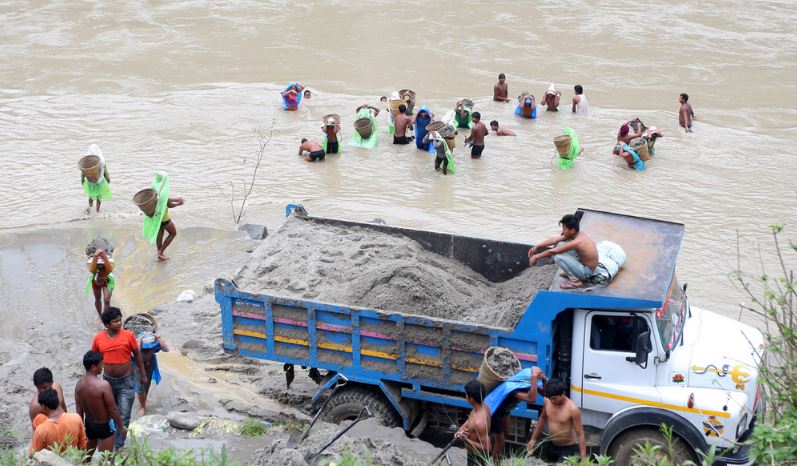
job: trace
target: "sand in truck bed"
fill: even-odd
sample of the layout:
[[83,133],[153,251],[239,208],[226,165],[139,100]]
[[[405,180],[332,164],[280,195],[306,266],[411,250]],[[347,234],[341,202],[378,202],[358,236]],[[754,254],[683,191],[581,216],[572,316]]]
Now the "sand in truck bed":
[[512,279],[501,283],[493,283],[460,262],[428,251],[415,241],[402,235],[382,233],[368,228],[322,225],[292,216],[274,233],[264,240],[235,278],[240,290],[282,297],[296,298],[448,319],[490,326],[513,327],[536,292],[541,289],[548,289],[557,270],[555,265],[529,267]]

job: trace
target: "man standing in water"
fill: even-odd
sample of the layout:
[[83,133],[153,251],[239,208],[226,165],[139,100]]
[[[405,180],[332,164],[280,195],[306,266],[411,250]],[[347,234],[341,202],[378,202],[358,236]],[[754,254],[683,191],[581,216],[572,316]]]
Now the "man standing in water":
[[510,99],[508,97],[508,85],[506,82],[506,77],[504,73],[500,73],[498,77],[498,81],[494,87],[494,93],[493,100],[499,102],[510,102]]
[[[91,349],[102,354],[103,362],[103,378],[110,384],[115,402],[120,413],[124,428],[128,428],[133,403],[135,398],[135,377],[133,373],[135,367],[140,373],[140,382],[146,384],[148,380],[147,376],[136,338],[130,331],[122,328],[122,313],[117,307],[110,307],[102,313],[101,319],[106,329],[97,333],[94,338]],[[125,431],[118,426],[119,430],[116,434],[115,449],[123,448],[125,441]],[[135,365],[131,364],[131,359],[135,359]]]
[[686,132],[692,132],[692,121],[694,118],[694,114],[693,110],[691,106],[688,102],[689,96],[685,93],[681,93],[679,97],[679,102],[681,105],[679,112],[679,125],[684,128]]
[[545,394],[544,406],[528,444],[528,453],[531,454],[543,428],[547,424],[551,444],[549,450],[556,463],[562,463],[567,457],[579,455],[582,460],[586,458],[586,443],[581,413],[576,404],[565,395],[565,384],[560,380],[550,380],[544,388]]
[[410,143],[410,141],[406,135],[407,129],[413,130],[412,118],[406,114],[407,109],[406,105],[402,104],[398,106],[398,113],[394,118],[395,133],[393,139],[393,144],[405,145]]
[[470,143],[472,146],[471,154],[472,158],[480,158],[485,146],[484,138],[489,134],[487,127],[480,120],[480,112],[473,112],[472,117],[473,124],[470,135],[466,141]]
[[76,412],[83,420],[88,441],[87,448],[91,455],[95,449],[101,452],[113,450],[114,446],[114,433],[118,430],[123,437],[127,431],[115,403],[111,385],[98,377],[103,370],[102,354],[94,351],[88,351],[83,358],[83,363],[86,373],[77,383],[75,389]]
[[327,147],[325,152],[330,154],[339,152],[339,141],[338,137],[340,130],[340,126],[334,117],[329,117],[326,122],[326,125],[322,127],[322,131],[325,135],[327,142]]
[[586,95],[583,94],[583,87],[579,84],[574,87],[575,94],[572,100],[572,112],[578,115],[588,116],[589,104]]
[[43,409],[38,400],[39,394],[45,390],[50,389],[55,390],[58,395],[59,403],[64,412],[68,412],[61,385],[53,380],[53,374],[49,368],[43,367],[34,371],[33,378],[33,383],[37,390],[32,399],[29,406],[29,415],[35,431],[37,425],[45,420],[47,416],[43,414]]
[[[580,286],[594,275],[599,261],[598,251],[594,242],[589,236],[580,231],[580,217],[573,214],[566,214],[559,222],[562,228],[562,234],[547,239],[537,244],[528,251],[529,264],[533,266],[540,259],[553,256],[553,260],[563,270],[562,277],[572,277],[559,286],[566,289]],[[555,245],[555,247],[538,252],[543,248]]]
[[457,431],[453,436],[457,439],[462,439],[465,443],[467,454],[467,466],[474,466],[487,464],[490,458],[491,446],[489,431],[491,420],[490,408],[484,402],[486,387],[478,380],[471,380],[464,386],[466,400],[472,407],[468,419]]

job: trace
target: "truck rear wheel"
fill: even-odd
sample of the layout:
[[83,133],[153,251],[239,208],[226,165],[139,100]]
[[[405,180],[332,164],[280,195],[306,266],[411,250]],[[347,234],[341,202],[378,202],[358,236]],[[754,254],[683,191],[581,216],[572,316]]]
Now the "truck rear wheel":
[[[635,429],[626,432],[618,436],[613,442],[608,450],[608,454],[614,459],[614,465],[621,466],[640,464],[639,454],[637,450],[644,446],[648,441],[651,445],[660,446],[657,459],[663,459],[667,457],[667,443],[665,438],[660,431],[653,429]],[[675,434],[673,434],[672,461],[676,464],[681,464],[688,461],[697,462],[698,459],[690,446],[683,440]]]
[[401,420],[390,403],[382,394],[368,388],[357,386],[343,388],[333,395],[326,407],[322,417],[326,422],[339,423],[345,420],[355,420],[363,407],[367,406],[373,416],[382,424],[389,427],[395,427],[401,425]]

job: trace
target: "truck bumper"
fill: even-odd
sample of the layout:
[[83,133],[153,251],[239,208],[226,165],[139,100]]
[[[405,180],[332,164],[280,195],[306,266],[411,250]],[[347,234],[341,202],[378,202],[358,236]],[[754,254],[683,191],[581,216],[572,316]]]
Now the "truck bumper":
[[749,452],[752,447],[750,444],[744,444],[739,450],[729,455],[716,457],[714,465],[716,466],[735,465],[750,465],[755,464],[749,458]]

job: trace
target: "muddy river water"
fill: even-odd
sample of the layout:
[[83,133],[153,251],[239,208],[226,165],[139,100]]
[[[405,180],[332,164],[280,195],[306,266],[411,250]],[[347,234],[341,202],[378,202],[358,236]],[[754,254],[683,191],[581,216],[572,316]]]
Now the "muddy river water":
[[[556,233],[558,217],[581,206],[685,223],[687,231],[677,266],[695,304],[735,317],[743,297],[731,286],[726,274],[737,265],[737,230],[743,251],[754,252],[772,223],[797,224],[796,161],[792,148],[797,137],[797,41],[794,27],[797,11],[791,1],[655,2],[644,5],[632,1],[494,2],[465,1],[457,5],[422,2],[294,2],[280,1],[202,2],[188,0],[171,2],[3,2],[0,6],[0,164],[5,182],[0,185],[0,360],[18,393],[29,390],[31,369],[11,371],[10,367],[48,363],[46,355],[58,354],[59,334],[71,345],[87,344],[97,325],[91,299],[85,294],[84,245],[99,232],[111,236],[117,246],[119,286],[113,300],[126,311],[141,311],[173,298],[184,288],[198,289],[218,275],[232,273],[252,245],[234,230],[228,192],[250,176],[258,143],[254,130],[273,131],[243,220],[277,227],[286,202],[302,202],[311,214],[367,221],[379,216],[390,224],[528,242]],[[432,157],[408,146],[392,146],[384,133],[376,150],[348,148],[322,163],[307,164],[295,155],[300,137],[320,138],[320,118],[329,112],[342,114],[344,140],[351,134],[355,107],[401,88],[415,89],[419,102],[441,116],[461,97],[471,97],[486,121],[496,119],[519,134],[516,138],[488,136],[482,160],[470,160],[458,138],[457,175],[444,177],[432,170]],[[187,201],[171,214],[180,231],[167,264],[155,264],[153,249],[138,237],[141,219],[130,199],[161,168],[172,176],[172,191]],[[609,152],[619,123],[636,116],[665,132],[646,172],[631,172]],[[526,89],[539,96],[552,81],[563,93],[561,113],[542,113],[535,121],[517,121],[509,104],[491,102],[491,89],[499,71],[508,74],[510,97]],[[76,163],[91,142],[99,143],[108,163],[114,195],[99,214],[87,215]],[[573,170],[563,172],[552,165],[553,139],[567,125],[579,132],[586,151]],[[281,112],[278,90],[290,81],[300,81],[315,92],[297,113]],[[678,93],[689,92],[697,117],[694,134],[685,134],[677,128]],[[574,84],[582,84],[591,104],[590,117],[573,117],[568,106]],[[21,420],[19,412],[6,412],[0,426]],[[758,264],[752,255],[742,262]]]

